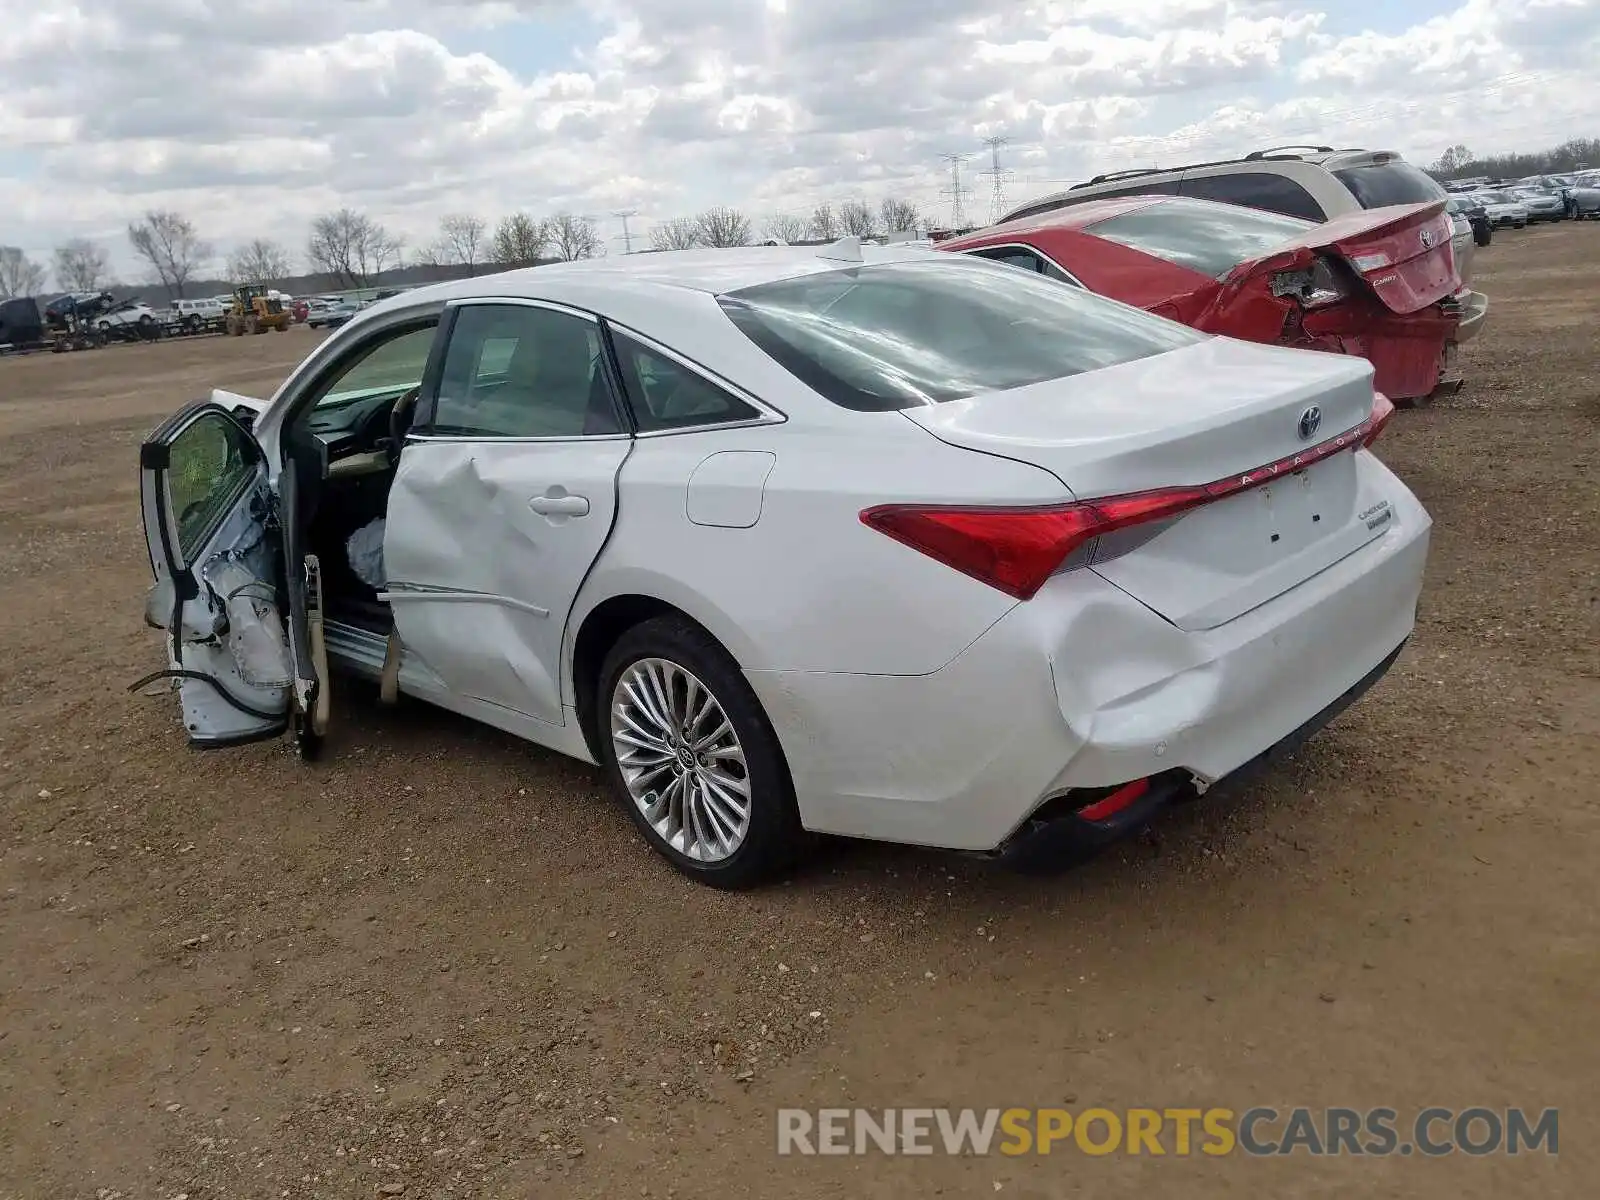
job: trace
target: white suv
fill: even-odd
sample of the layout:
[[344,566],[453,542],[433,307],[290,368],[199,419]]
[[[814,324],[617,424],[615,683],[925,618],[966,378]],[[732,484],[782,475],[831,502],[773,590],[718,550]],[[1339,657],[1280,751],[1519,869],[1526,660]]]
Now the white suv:
[[[1167,169],[1141,169],[1098,175],[1084,183],[1035,199],[1006,213],[1002,222],[1037,215],[1091,200],[1138,194],[1182,195],[1236,204],[1321,222],[1366,209],[1446,199],[1447,193],[1437,181],[1393,151],[1339,150],[1326,146],[1286,146],[1255,151],[1240,158]],[[1465,341],[1476,332],[1487,310],[1486,298],[1474,292],[1459,297],[1463,307],[1459,339]],[[1458,271],[1464,284],[1471,276],[1473,242],[1469,223],[1452,220],[1456,228],[1453,243]]]
[[174,301],[170,311],[173,322],[186,332],[197,332],[206,328],[220,326],[225,316],[225,307],[214,298],[182,299]]

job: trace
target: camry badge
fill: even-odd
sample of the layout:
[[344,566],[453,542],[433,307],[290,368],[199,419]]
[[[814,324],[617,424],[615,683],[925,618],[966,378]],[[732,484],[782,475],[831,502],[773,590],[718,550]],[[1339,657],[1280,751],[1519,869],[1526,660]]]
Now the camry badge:
[[1304,440],[1310,440],[1316,433],[1320,426],[1322,417],[1319,406],[1314,405],[1304,410],[1300,416],[1298,424],[1299,436]]

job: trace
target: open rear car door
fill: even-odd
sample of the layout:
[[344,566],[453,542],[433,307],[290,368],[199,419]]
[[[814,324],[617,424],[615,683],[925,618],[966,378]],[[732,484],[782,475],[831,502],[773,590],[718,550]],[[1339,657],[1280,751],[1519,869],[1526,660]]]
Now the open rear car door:
[[221,747],[274,737],[293,727],[302,755],[314,755],[327,724],[326,668],[319,635],[321,620],[320,574],[315,557],[297,554],[294,471],[284,470],[275,495],[260,446],[235,413],[212,400],[186,406],[154,431],[140,448],[141,505],[154,581],[147,596],[146,622],[164,632],[169,666],[131,685],[140,690],[161,679],[174,680],[189,741],[199,747]]

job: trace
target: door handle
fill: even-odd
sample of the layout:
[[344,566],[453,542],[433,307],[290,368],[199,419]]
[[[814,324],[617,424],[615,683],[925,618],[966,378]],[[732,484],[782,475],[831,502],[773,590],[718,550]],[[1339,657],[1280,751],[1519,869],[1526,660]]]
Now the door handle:
[[563,493],[554,495],[547,494],[534,497],[528,502],[531,510],[542,515],[551,516],[586,516],[590,510],[590,503],[585,497]]

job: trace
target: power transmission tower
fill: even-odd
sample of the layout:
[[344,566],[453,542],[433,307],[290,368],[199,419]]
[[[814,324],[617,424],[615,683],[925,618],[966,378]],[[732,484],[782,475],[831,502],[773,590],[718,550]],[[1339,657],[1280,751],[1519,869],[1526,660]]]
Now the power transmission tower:
[[634,209],[615,211],[612,215],[620,219],[622,224],[622,238],[624,242],[624,254],[632,254],[631,236],[628,224],[629,218],[637,215],[638,210]]
[[961,179],[961,166],[971,156],[961,153],[948,153],[940,156],[942,160],[949,164],[951,182],[949,189],[943,189],[941,194],[950,196],[952,229],[959,230],[965,227],[966,219],[964,204],[965,189]]
[[1010,139],[1004,136],[992,136],[984,139],[984,144],[989,148],[991,159],[991,167],[980,174],[990,177],[992,186],[990,218],[991,223],[997,223],[1006,210],[1005,197],[1005,183],[1010,177],[1010,172],[1002,170],[999,156],[1001,148],[1009,143]]

